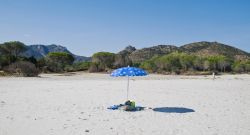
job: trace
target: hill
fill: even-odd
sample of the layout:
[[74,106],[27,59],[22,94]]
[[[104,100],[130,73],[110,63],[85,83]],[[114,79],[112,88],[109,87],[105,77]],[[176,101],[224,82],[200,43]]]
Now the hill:
[[172,52],[179,51],[179,48],[175,46],[171,45],[159,45],[157,46],[150,47],[148,48],[144,48],[136,50],[133,51],[130,55],[131,56],[129,56],[133,63],[136,63],[144,61],[151,58],[155,56],[160,56],[171,53]]
[[[150,72],[162,73],[167,74],[172,73],[179,74],[197,71],[202,71],[207,73],[216,71],[225,72],[230,72],[243,73],[250,72],[250,54],[232,46],[216,42],[206,42],[206,41],[190,43],[179,47],[172,45],[160,45],[139,49],[132,46],[128,46],[123,50],[117,53],[103,52],[97,52],[91,57],[78,56],[70,52],[67,48],[60,45],[33,45],[27,46],[22,43],[17,41],[13,42],[7,42],[3,44],[1,51],[5,56],[0,56],[0,67],[12,66],[16,60],[17,52],[22,52],[21,56],[29,57],[34,56],[37,60],[44,57],[51,52],[65,52],[73,55],[75,61],[73,62],[71,57],[71,64],[64,64],[65,60],[63,54],[59,57],[54,57],[57,59],[48,59],[44,63],[42,59],[37,67],[45,72],[81,71],[86,70],[90,72],[109,72],[110,70],[129,65],[145,69]],[[38,64],[31,59],[23,60],[28,61],[34,64]],[[25,45],[28,50],[18,51],[22,48],[25,48]],[[77,63],[82,62],[84,63]]]
[[37,59],[39,59],[45,57],[48,53],[53,52],[64,52],[72,54],[75,59],[75,62],[90,61],[90,57],[79,56],[74,54],[70,52],[67,48],[60,45],[57,45],[53,44],[51,45],[33,45],[27,46],[27,51],[25,51],[22,55],[26,57],[30,57],[32,56],[36,58]]
[[[150,59],[155,56],[160,56],[172,53],[173,52],[182,52],[199,56],[206,56],[223,55],[230,58],[237,60],[241,60],[248,59],[250,58],[250,54],[244,51],[229,45],[226,45],[222,43],[214,42],[209,42],[203,41],[201,42],[197,42],[186,44],[182,46],[178,47],[173,45],[159,45],[151,47],[139,49],[135,49],[134,47],[130,46],[129,46],[123,50],[118,53],[119,54],[129,55],[129,57],[133,63],[138,63]],[[126,53],[128,49],[129,47],[131,52],[127,53]],[[133,48],[132,50],[130,49]]]
[[221,44],[223,43],[213,42],[208,42],[205,41],[201,42],[196,42],[184,45],[180,47],[180,50],[187,53],[192,54],[194,54],[200,56],[207,56],[218,55],[222,55],[235,59],[240,60],[244,59],[248,59],[250,56],[250,54],[244,51],[229,45]]

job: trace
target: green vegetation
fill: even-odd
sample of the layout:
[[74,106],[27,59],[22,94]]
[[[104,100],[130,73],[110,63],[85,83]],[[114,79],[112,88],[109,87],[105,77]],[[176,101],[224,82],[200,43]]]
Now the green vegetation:
[[74,60],[74,58],[71,54],[62,52],[51,52],[53,53],[49,53],[45,58],[45,60],[48,70],[52,72],[63,72],[65,67],[68,65],[72,65]]
[[33,63],[26,61],[19,61],[15,62],[11,64],[4,68],[4,70],[5,72],[13,75],[20,76],[29,77],[38,76],[39,72],[39,71]]
[[150,72],[157,72],[161,73],[166,72],[180,74],[178,73],[193,72],[201,71],[218,72],[229,72],[233,71],[238,73],[249,72],[250,72],[250,61],[239,61],[234,62],[234,60],[226,57],[222,55],[213,56],[201,57],[184,53],[182,53],[174,52],[167,55],[164,55],[160,57],[154,57],[151,59],[141,63],[140,67]]
[[9,41],[11,42],[6,42],[2,44],[1,43],[0,49],[2,54],[7,55],[12,55],[16,57],[19,56],[20,53],[23,52],[26,48],[26,47],[22,42],[16,41]]
[[246,60],[248,61],[235,61],[232,66],[234,72],[238,73],[249,72],[250,72],[250,60]]
[[8,62],[8,64],[12,64],[10,63],[15,62],[20,53],[25,51],[26,50],[26,46],[21,42],[17,41],[9,41],[11,42],[6,42],[0,45],[0,54],[3,55]]
[[[148,60],[146,60],[140,63],[131,63],[131,66],[139,67],[144,69],[152,73],[162,73],[166,74],[166,73],[170,74],[174,73],[175,74],[185,74],[190,73],[197,74],[204,73],[211,74],[211,72],[235,72],[237,73],[250,72],[250,64],[249,60],[237,62],[233,58],[222,55],[202,56],[180,52],[174,52],[169,54],[160,56],[155,56],[152,58]],[[90,64],[89,71],[92,72],[97,72],[108,71],[108,69],[114,69],[119,67],[117,63],[121,63],[123,62],[125,57],[121,57],[119,54],[115,54],[106,52],[100,52],[93,55],[92,60],[93,63]],[[117,59],[117,56],[119,56],[119,59]],[[127,65],[122,65],[125,66]]]
[[140,68],[142,68],[146,70],[148,70],[146,71],[153,73],[151,72],[156,72],[157,71],[157,67],[156,64],[155,64],[153,59],[149,60],[148,60],[144,62],[143,61],[140,65]]
[[197,42],[188,44],[181,47],[180,48],[182,51],[191,53],[196,54],[200,56],[208,56],[212,54],[213,55],[222,55],[227,57],[228,58],[233,59],[237,57],[240,58],[244,58],[247,54],[249,57],[249,54],[248,53],[234,47],[220,43],[216,42],[208,42],[204,41],[202,42]]
[[93,55],[92,57],[94,58],[97,57],[107,57],[114,56],[114,53],[106,52],[98,52],[94,54]]
[[[66,72],[84,71],[95,72],[108,72],[114,69],[130,65],[131,66],[142,68],[152,73],[175,74],[211,74],[211,72],[245,73],[250,73],[250,60],[248,54],[240,50],[235,49],[232,47],[213,42],[213,43],[206,42],[196,43],[178,48],[173,46],[157,46],[152,48],[144,49],[135,53],[133,53],[134,49],[127,51],[126,50],[116,54],[108,52],[100,52],[93,54],[91,62],[82,62],[74,63],[74,56],[71,54],[63,52],[54,52],[48,53],[45,57],[38,59],[31,57],[27,58],[22,55],[28,48],[22,43],[18,41],[11,41],[0,44],[0,70],[2,70],[0,75],[13,75],[24,76],[37,76],[41,72],[59,72],[57,73]],[[205,52],[209,54],[207,51],[217,52],[212,55],[199,54]],[[225,51],[230,51],[227,55]],[[222,48],[223,52],[218,48]]]
[[39,74],[39,70],[37,70],[36,65],[35,67],[36,61],[34,58],[27,58],[20,56],[21,53],[27,50],[26,46],[21,42],[17,41],[12,41],[10,42],[6,42],[2,44],[0,44],[0,68],[8,74],[10,75],[27,76],[36,76]]
[[[25,52],[27,48],[24,44],[18,41],[13,41],[9,42],[6,42],[2,44],[0,44],[0,70],[4,71],[1,71],[1,75],[6,75],[27,76],[36,76],[41,72],[66,72],[81,71],[88,70],[90,67],[92,63],[90,62],[84,62],[72,63],[74,62],[74,58],[71,54],[63,52],[52,52],[50,53],[46,56],[38,60],[36,58],[32,57],[27,58],[22,55],[21,54]],[[105,54],[100,54],[103,55],[107,55]]]
[[92,60],[93,64],[91,66],[91,71],[95,72],[96,71],[106,71],[110,69],[114,68],[115,56],[115,54],[114,53],[106,52],[99,52],[94,54],[93,53]]
[[113,64],[114,68],[118,68],[130,65],[132,65],[132,62],[130,58],[129,57],[128,53],[126,54],[117,54],[115,55],[115,59]]
[[80,71],[84,71],[88,70],[91,64],[91,62],[77,62],[79,63],[74,63],[71,65],[66,65],[64,69],[65,71],[70,72]]

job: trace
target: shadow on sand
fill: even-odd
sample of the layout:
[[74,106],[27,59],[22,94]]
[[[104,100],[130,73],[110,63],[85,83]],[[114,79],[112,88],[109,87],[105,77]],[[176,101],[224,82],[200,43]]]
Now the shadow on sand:
[[181,107],[157,107],[159,108],[155,108],[152,110],[158,112],[171,113],[186,113],[195,112],[193,109]]

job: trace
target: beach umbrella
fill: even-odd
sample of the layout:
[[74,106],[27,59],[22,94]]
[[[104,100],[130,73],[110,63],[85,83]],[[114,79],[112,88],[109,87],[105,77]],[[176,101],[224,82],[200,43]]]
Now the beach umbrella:
[[147,72],[142,69],[134,67],[127,66],[129,67],[125,67],[119,68],[113,71],[111,74],[112,77],[127,77],[127,99],[128,101],[129,91],[129,81],[130,77],[137,76],[146,76],[147,74]]

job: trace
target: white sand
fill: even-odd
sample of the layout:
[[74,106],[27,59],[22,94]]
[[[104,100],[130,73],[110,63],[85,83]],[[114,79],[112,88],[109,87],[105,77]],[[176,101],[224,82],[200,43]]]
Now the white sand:
[[210,76],[206,77],[201,76],[197,77],[193,76],[171,76],[151,75],[147,77],[138,77],[131,81],[130,94],[131,99],[135,100],[137,105],[155,108],[160,107],[179,107],[181,112],[185,110],[182,108],[192,109],[196,112],[178,113],[168,113],[156,112],[151,109],[139,112],[126,112],[119,110],[110,110],[106,109],[108,106],[125,102],[126,96],[126,78],[112,78],[105,74],[95,74],[80,73],[70,76],[65,76],[53,74],[49,75],[44,75],[40,78],[24,78],[0,77],[0,135],[82,135],[86,134],[99,135],[164,135],[250,135],[250,75],[226,75],[218,77],[214,82]]

